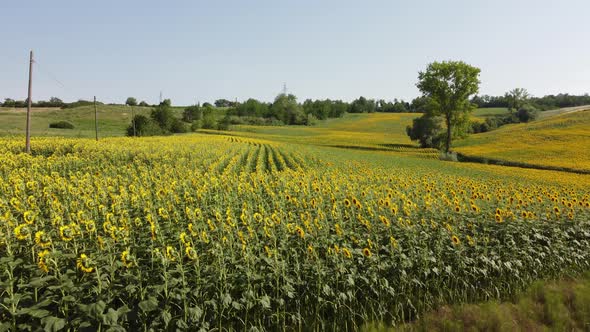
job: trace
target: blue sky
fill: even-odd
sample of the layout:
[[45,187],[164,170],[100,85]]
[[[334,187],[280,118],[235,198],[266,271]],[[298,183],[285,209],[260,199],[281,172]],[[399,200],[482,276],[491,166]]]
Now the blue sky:
[[123,102],[128,95],[152,103],[157,102],[160,91],[177,106],[223,98],[243,100],[250,97],[270,101],[281,91],[283,83],[302,101],[307,98],[325,98],[351,100],[361,96],[390,100],[394,98],[412,99],[420,94],[415,87],[418,71],[423,70],[429,62],[440,60],[462,60],[482,69],[480,93],[497,95],[516,87],[527,88],[534,96],[563,92],[578,94],[590,92],[590,18],[590,0],[513,0],[479,1],[475,0],[355,1],[341,0],[251,1],[111,1],[7,1],[0,1],[0,99],[8,97],[22,99],[26,98],[28,53],[33,48],[38,65],[34,70],[33,100],[39,100],[57,96],[65,100],[91,99],[93,95],[106,102]]

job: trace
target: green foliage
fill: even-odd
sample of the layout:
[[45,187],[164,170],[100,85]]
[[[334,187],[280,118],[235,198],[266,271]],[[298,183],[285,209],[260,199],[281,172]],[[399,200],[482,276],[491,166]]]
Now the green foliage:
[[406,102],[402,100],[394,99],[394,101],[392,102],[387,102],[383,100],[379,100],[376,105],[376,111],[379,112],[403,113],[405,113],[412,112],[410,103]]
[[49,124],[49,128],[70,129],[74,129],[75,127],[71,122],[65,121],[56,121],[58,122],[53,122]]
[[242,103],[236,105],[228,111],[228,114],[237,116],[242,117],[269,117],[269,110],[270,104],[264,103],[250,97],[246,102]]
[[143,101],[142,100],[139,104],[139,106],[146,107],[150,106],[149,105],[147,102]]
[[232,107],[236,105],[236,102],[233,102],[229,100],[225,99],[217,99],[214,103],[215,106],[218,107]]
[[171,101],[170,99],[165,99],[159,104],[162,105],[170,107],[172,106]]
[[203,107],[203,117],[201,123],[201,128],[206,129],[216,129],[217,125],[217,121],[213,111],[214,111],[212,107]]
[[170,132],[175,133],[185,133],[189,131],[187,124],[180,120],[175,118],[172,123],[170,127]]
[[164,132],[169,132],[172,125],[173,125],[175,118],[172,111],[170,107],[167,103],[163,102],[163,103],[156,107],[152,110],[151,117],[162,130]]
[[[334,101],[329,100],[331,99],[321,100],[316,100],[306,99],[302,106],[304,113],[308,115],[312,114],[315,119],[324,120],[328,118],[333,118],[342,117],[344,113],[348,110],[348,105],[340,100]],[[308,120],[308,124],[310,124]]]
[[[493,301],[482,303],[445,306],[426,314],[414,322],[399,326],[394,331],[449,331],[450,326],[452,331],[540,331],[546,330],[561,331],[576,331],[586,330],[590,321],[590,278],[587,274],[575,279],[566,278],[552,282],[542,281],[536,282],[526,291],[513,298],[503,302]],[[393,331],[391,328],[383,326],[370,326],[365,327],[365,331]]]
[[366,99],[366,98],[362,96],[352,102],[350,106],[349,111],[351,113],[372,113],[376,111],[376,104],[374,100],[370,99]]
[[413,125],[406,128],[406,132],[410,139],[419,141],[421,148],[440,148],[444,137],[443,124],[443,120],[441,117],[427,116],[422,116],[413,120]]
[[519,108],[518,110],[516,114],[516,115],[520,122],[524,122],[525,123],[534,120],[538,117],[539,113],[539,111],[537,108],[530,104],[526,104]]
[[182,119],[182,120],[186,122],[191,123],[195,121],[201,120],[203,116],[203,110],[200,105],[191,105],[193,106],[186,107],[183,112]]
[[480,82],[479,77],[480,69],[469,65],[461,61],[445,61],[430,63],[426,70],[419,73],[419,80],[417,86],[424,96],[429,98],[432,108],[428,110],[431,116],[444,116],[446,128],[445,151],[450,151],[453,134],[457,133],[456,129],[460,129],[467,128],[467,124],[468,114],[474,109],[474,105],[470,103],[469,98],[478,92]]
[[283,94],[279,94],[275,99],[273,103],[270,108],[270,115],[282,121],[286,124],[293,125],[297,125],[306,124],[307,119],[303,111],[303,109],[297,102],[297,98],[292,94],[287,95]]
[[137,106],[138,103],[137,102],[136,98],[132,97],[128,97],[126,100],[125,104],[129,106]]
[[516,88],[511,90],[505,94],[505,98],[509,111],[520,110],[526,103],[530,96],[527,90],[522,88]]
[[163,134],[162,129],[153,120],[146,116],[142,115],[136,115],[132,120],[131,124],[126,129],[127,136],[134,136],[134,131],[136,136],[154,136]]

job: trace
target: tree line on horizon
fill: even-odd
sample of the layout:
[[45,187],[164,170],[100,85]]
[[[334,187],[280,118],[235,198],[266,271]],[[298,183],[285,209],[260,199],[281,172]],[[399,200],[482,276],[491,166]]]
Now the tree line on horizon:
[[[392,101],[387,101],[383,99],[369,99],[362,96],[350,102],[346,102],[338,100],[315,100],[307,99],[300,105],[308,110],[312,108],[316,109],[314,115],[321,120],[327,109],[326,102],[341,103],[346,106],[346,112],[351,113],[391,112],[396,113],[424,113],[427,102],[424,96],[417,97],[409,102],[397,98]],[[547,95],[540,97],[528,96],[528,102],[541,111],[559,108],[590,105],[590,97],[588,93],[581,95],[573,95],[565,93]],[[251,98],[243,102],[233,101],[221,98],[216,100],[213,104],[206,102],[200,105],[221,108],[234,108],[245,107],[244,104],[248,104],[246,112],[243,108],[240,113],[256,113],[266,106],[253,105],[258,104],[269,106],[274,103],[266,102]],[[473,96],[470,101],[479,108],[510,108],[510,96],[508,92],[502,96],[479,95]],[[57,97],[52,97],[48,100],[33,101],[32,107],[48,107],[71,108],[93,105],[93,101],[81,99],[73,102],[65,102]],[[157,107],[159,104],[150,104],[144,101],[139,102],[133,97],[128,97],[124,103],[107,103],[96,101],[100,105],[111,105],[120,106],[124,105],[146,107]],[[6,97],[0,104],[1,107],[12,108],[27,108],[28,100],[18,100]],[[252,107],[256,108],[256,112],[250,112]]]

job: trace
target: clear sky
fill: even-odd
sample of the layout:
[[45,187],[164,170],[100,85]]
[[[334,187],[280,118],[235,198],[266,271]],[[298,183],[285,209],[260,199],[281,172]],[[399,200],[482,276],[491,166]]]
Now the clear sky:
[[0,98],[26,99],[28,51],[34,50],[38,65],[34,70],[33,101],[56,96],[68,101],[96,97],[105,102],[123,102],[128,95],[152,103],[157,102],[160,91],[177,106],[223,98],[243,100],[250,97],[270,101],[281,91],[283,84],[302,101],[307,98],[325,98],[351,100],[361,96],[390,100],[394,98],[411,99],[419,94],[415,86],[418,71],[434,60],[462,60],[482,69],[480,94],[498,95],[516,87],[523,87],[536,96],[564,92],[579,95],[590,91],[590,1],[586,0],[413,0],[350,1],[338,0],[259,1],[255,0],[217,1],[112,0],[86,1],[39,0],[17,1],[1,0],[0,6]]

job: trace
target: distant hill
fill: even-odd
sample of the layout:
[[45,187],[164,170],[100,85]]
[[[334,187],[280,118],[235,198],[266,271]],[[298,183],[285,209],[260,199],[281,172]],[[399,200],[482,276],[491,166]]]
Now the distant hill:
[[455,150],[466,155],[490,158],[509,161],[569,168],[584,170],[590,170],[590,118],[590,106],[587,110],[575,109],[566,109],[543,112],[539,120],[530,123],[505,125],[496,130],[484,133],[472,135],[463,140],[456,141]]

